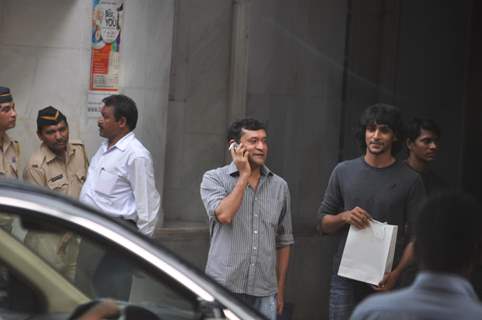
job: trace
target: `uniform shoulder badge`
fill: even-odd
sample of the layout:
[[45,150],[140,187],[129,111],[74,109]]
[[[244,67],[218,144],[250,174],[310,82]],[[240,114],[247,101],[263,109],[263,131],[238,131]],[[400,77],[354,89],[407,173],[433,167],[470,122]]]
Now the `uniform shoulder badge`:
[[56,176],[51,178],[52,179],[49,179],[50,182],[54,182],[63,178],[63,174],[60,174]]
[[82,146],[84,145],[82,141],[79,139],[69,139],[69,142],[74,145],[82,145]]

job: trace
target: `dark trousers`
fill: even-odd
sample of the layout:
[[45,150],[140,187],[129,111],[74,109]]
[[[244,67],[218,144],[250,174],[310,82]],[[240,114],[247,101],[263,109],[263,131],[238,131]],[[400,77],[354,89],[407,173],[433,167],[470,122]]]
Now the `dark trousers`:
[[132,281],[132,268],[128,261],[117,252],[108,249],[88,240],[82,239],[79,248],[79,253],[77,263],[76,277],[75,282],[77,287],[91,298],[107,297],[119,300],[127,301],[129,297]]
[[375,292],[368,284],[353,280],[338,276],[337,274],[332,274],[331,283],[329,305],[329,320],[348,320],[357,304],[369,295]]
[[[110,248],[104,245],[100,242],[94,242],[83,239],[79,247],[79,253],[77,262],[76,285],[85,293],[90,296],[97,298],[111,298],[124,301],[128,301],[130,294],[132,283],[132,277],[133,273],[132,266],[127,259],[119,253],[117,248]],[[126,220],[119,218],[119,223],[126,224],[136,227],[135,221]]]
[[133,273],[130,265],[125,258],[115,253],[107,252],[101,259],[94,275],[94,281],[93,285],[97,297],[108,298],[112,298],[117,300],[128,301],[129,299],[132,282],[132,277]]

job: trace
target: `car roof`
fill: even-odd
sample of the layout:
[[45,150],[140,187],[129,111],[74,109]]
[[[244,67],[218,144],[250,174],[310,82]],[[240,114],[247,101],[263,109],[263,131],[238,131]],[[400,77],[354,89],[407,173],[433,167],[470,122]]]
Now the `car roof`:
[[122,224],[118,221],[78,201],[47,189],[25,184],[11,179],[0,179],[0,211],[11,213],[20,213],[25,216],[29,212],[36,212],[45,216],[43,217],[64,221],[88,230],[108,239],[125,248],[129,251],[154,267],[168,274],[185,286],[204,300],[211,302],[216,300],[229,309],[242,319],[264,319],[258,313],[243,305],[224,288],[216,283],[195,267],[160,244],[140,233],[128,224]]

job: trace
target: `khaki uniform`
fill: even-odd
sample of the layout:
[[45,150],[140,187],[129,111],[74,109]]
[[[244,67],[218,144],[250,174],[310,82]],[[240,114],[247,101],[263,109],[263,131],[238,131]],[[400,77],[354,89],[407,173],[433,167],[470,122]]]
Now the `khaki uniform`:
[[[56,191],[74,198],[78,198],[87,173],[88,163],[84,147],[80,141],[76,140],[72,140],[67,146],[67,152],[65,161],[59,158],[43,143],[40,147],[31,157],[24,171],[24,180],[33,184],[46,187],[51,190]],[[65,276],[73,281],[75,276],[76,263],[78,254],[78,240],[70,234],[29,231],[25,238],[25,244],[40,255]],[[64,250],[58,249],[64,245]]]
[[[18,178],[17,170],[18,168],[18,161],[20,153],[19,143],[17,141],[13,140],[5,133],[3,144],[0,148],[0,177],[4,177],[16,179]],[[13,219],[12,215],[4,214],[0,214],[0,227],[9,232],[11,231]]]

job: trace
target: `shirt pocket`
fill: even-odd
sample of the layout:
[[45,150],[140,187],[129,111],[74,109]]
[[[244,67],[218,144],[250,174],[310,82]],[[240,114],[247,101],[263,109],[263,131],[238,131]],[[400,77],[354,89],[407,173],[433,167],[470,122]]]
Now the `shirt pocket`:
[[265,212],[261,214],[261,219],[265,225],[271,228],[276,229],[278,225],[279,213],[279,211],[273,211],[269,212]]
[[11,162],[10,165],[12,172],[17,178],[18,175],[17,170],[17,166],[16,162]]
[[86,172],[83,168],[82,170],[77,171],[75,174],[76,179],[82,184],[85,182],[86,178]]
[[112,172],[107,171],[106,169],[102,168],[100,171],[99,175],[99,179],[97,180],[97,184],[95,187],[95,191],[102,194],[107,195],[111,195],[115,189],[117,183],[119,179],[118,175]]
[[261,212],[261,218],[264,223],[268,224],[274,228],[276,228],[279,222],[280,215],[284,205],[283,199],[280,199],[275,197],[271,197],[266,201],[260,204]]

